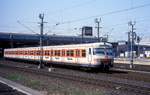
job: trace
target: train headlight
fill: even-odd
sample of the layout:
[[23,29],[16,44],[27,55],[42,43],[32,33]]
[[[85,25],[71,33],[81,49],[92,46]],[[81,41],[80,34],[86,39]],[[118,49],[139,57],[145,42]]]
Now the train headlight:
[[94,59],[94,63],[101,63],[101,59]]

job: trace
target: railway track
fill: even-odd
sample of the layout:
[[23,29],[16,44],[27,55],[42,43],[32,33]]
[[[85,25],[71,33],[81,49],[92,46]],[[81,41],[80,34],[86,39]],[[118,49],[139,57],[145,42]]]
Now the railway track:
[[137,81],[133,80],[123,79],[112,77],[108,77],[104,76],[98,77],[98,78],[91,75],[87,76],[83,76],[74,74],[70,73],[72,74],[68,74],[61,72],[63,73],[59,72],[59,73],[54,71],[50,72],[49,72],[45,69],[40,69],[40,70],[36,68],[32,68],[27,66],[21,67],[23,66],[17,66],[5,64],[0,64],[1,67],[9,68],[13,68],[18,70],[21,71],[32,73],[38,74],[46,76],[58,78],[63,79],[75,81],[84,83],[88,83],[89,84],[101,86],[109,88],[114,89],[120,90],[133,92],[138,93],[140,93],[144,95],[150,95],[149,92],[150,94],[150,83],[148,82]]

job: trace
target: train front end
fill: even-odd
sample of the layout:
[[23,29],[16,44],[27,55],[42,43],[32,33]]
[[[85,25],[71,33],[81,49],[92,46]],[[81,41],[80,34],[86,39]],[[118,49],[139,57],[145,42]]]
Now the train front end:
[[100,68],[105,70],[109,70],[110,67],[113,67],[114,57],[112,45],[108,44],[103,44],[105,45],[99,45],[93,48],[93,64],[97,65],[97,67],[101,67]]

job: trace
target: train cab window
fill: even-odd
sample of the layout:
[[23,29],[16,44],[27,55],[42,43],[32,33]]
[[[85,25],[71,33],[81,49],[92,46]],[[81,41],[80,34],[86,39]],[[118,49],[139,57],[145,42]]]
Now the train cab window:
[[112,48],[107,48],[106,50],[106,54],[110,56],[114,55],[113,54]]
[[94,48],[93,53],[95,55],[105,55],[105,53],[104,48]]
[[82,50],[82,57],[86,57],[86,50]]

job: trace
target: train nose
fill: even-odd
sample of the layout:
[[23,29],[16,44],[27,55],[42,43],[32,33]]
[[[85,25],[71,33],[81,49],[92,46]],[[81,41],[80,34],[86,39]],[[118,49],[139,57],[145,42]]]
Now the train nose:
[[105,59],[108,59],[108,55],[107,56],[106,54]]
[[97,63],[109,64],[111,60],[111,58],[110,60],[107,56],[107,58],[99,59],[94,59],[94,63],[99,64]]

